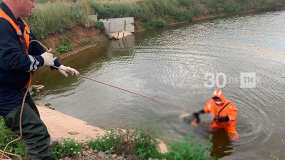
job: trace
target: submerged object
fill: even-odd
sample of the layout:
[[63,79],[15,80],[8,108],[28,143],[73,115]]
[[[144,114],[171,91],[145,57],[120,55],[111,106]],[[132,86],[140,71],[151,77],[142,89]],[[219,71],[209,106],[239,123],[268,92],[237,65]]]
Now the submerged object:
[[179,118],[186,123],[191,124],[191,123],[194,119],[194,117],[192,116],[193,115],[188,113],[184,113],[180,115]]

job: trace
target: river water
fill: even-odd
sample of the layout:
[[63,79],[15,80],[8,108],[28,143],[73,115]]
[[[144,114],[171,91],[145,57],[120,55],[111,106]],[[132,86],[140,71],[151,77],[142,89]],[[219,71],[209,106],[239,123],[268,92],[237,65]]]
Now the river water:
[[222,87],[227,98],[235,102],[239,109],[238,122],[238,129],[240,136],[240,141],[229,144],[224,133],[215,133],[209,141],[212,145],[212,155],[226,159],[285,159],[285,77],[285,11],[280,11],[256,15],[219,19],[165,30],[157,32],[147,32],[131,37],[124,41],[115,42],[84,51],[85,53],[71,57],[66,63],[79,69],[83,75],[91,78],[145,95],[159,101],[160,103],[88,80],[80,78],[70,78],[64,79],[56,73],[48,74],[41,72],[35,80],[46,85],[46,91],[42,98],[45,102],[51,103],[58,110],[86,121],[93,125],[105,128],[115,127],[122,128],[129,128],[133,127],[142,128],[168,141],[180,138],[190,133],[196,138],[205,141],[212,135],[207,132],[208,116],[203,116],[203,122],[200,127],[193,128],[183,122],[179,117],[182,113],[191,113],[200,109],[210,97],[215,87]]

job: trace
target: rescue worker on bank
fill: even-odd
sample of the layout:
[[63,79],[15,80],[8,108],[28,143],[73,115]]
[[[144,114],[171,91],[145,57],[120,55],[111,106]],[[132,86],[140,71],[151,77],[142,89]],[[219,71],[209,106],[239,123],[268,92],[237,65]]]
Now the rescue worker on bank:
[[239,140],[239,136],[236,128],[237,122],[237,118],[238,110],[235,104],[232,102],[226,99],[221,89],[216,89],[213,94],[212,98],[206,103],[203,109],[197,112],[194,112],[192,115],[194,119],[192,121],[192,126],[196,126],[200,123],[200,119],[199,114],[210,113],[212,116],[211,128],[212,130],[219,129],[224,129],[227,133],[231,141]]
[[[30,33],[29,26],[23,21],[22,17],[30,17],[35,4],[35,0],[4,0],[0,5],[0,116],[4,116],[5,125],[17,134],[20,134],[19,124],[21,105],[24,95],[27,90],[29,81],[31,80],[31,73],[35,71],[42,66],[54,66],[59,67],[58,71],[64,75],[79,75],[78,71],[72,68],[62,65],[57,58],[56,58],[37,43],[29,43],[36,38]],[[29,93],[26,98],[22,118],[22,131],[23,135],[22,138],[27,148],[30,159],[35,160],[49,160],[53,159],[49,148],[50,142],[50,137],[46,127],[40,118],[39,113]]]

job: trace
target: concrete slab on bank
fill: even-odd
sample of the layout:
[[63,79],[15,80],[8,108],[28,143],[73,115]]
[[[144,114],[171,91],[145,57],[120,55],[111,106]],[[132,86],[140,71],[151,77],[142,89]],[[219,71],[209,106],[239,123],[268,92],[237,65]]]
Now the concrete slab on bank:
[[50,134],[52,141],[59,141],[63,139],[69,138],[74,139],[80,142],[84,142],[90,139],[95,139],[103,135],[105,131],[103,129],[89,125],[86,122],[68,115],[62,113],[58,111],[50,109],[46,107],[40,106],[38,108],[40,112],[41,118],[44,122],[46,125]]
[[[82,143],[86,142],[91,139],[95,139],[105,134],[105,130],[102,129],[94,126],[88,125],[88,123],[84,121],[65,114],[55,110],[47,107],[43,105],[37,107],[40,113],[41,117],[41,118],[46,125],[50,134],[52,142],[53,141],[60,141],[64,139],[70,138]],[[161,153],[166,153],[168,149],[167,150],[167,145],[161,140],[158,139],[159,145],[158,143],[158,148]]]

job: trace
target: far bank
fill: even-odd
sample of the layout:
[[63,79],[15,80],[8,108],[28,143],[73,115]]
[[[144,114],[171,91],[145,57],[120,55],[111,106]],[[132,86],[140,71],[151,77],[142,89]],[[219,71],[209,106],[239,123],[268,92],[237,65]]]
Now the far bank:
[[98,43],[108,43],[108,39],[103,32],[103,27],[100,21],[95,22],[88,19],[88,15],[97,15],[99,20],[100,19],[126,17],[135,17],[135,32],[142,32],[148,30],[158,30],[167,27],[196,23],[200,21],[205,21],[217,18],[261,13],[268,11],[282,10],[285,5],[285,1],[281,0],[258,0],[254,1],[244,0],[161,0],[130,0],[126,1],[104,0],[92,0],[72,1],[68,0],[64,1],[52,1],[42,0],[37,6],[34,15],[29,20],[32,30],[38,38],[42,40],[49,48],[53,48],[55,53],[62,57],[66,57],[83,49]]

